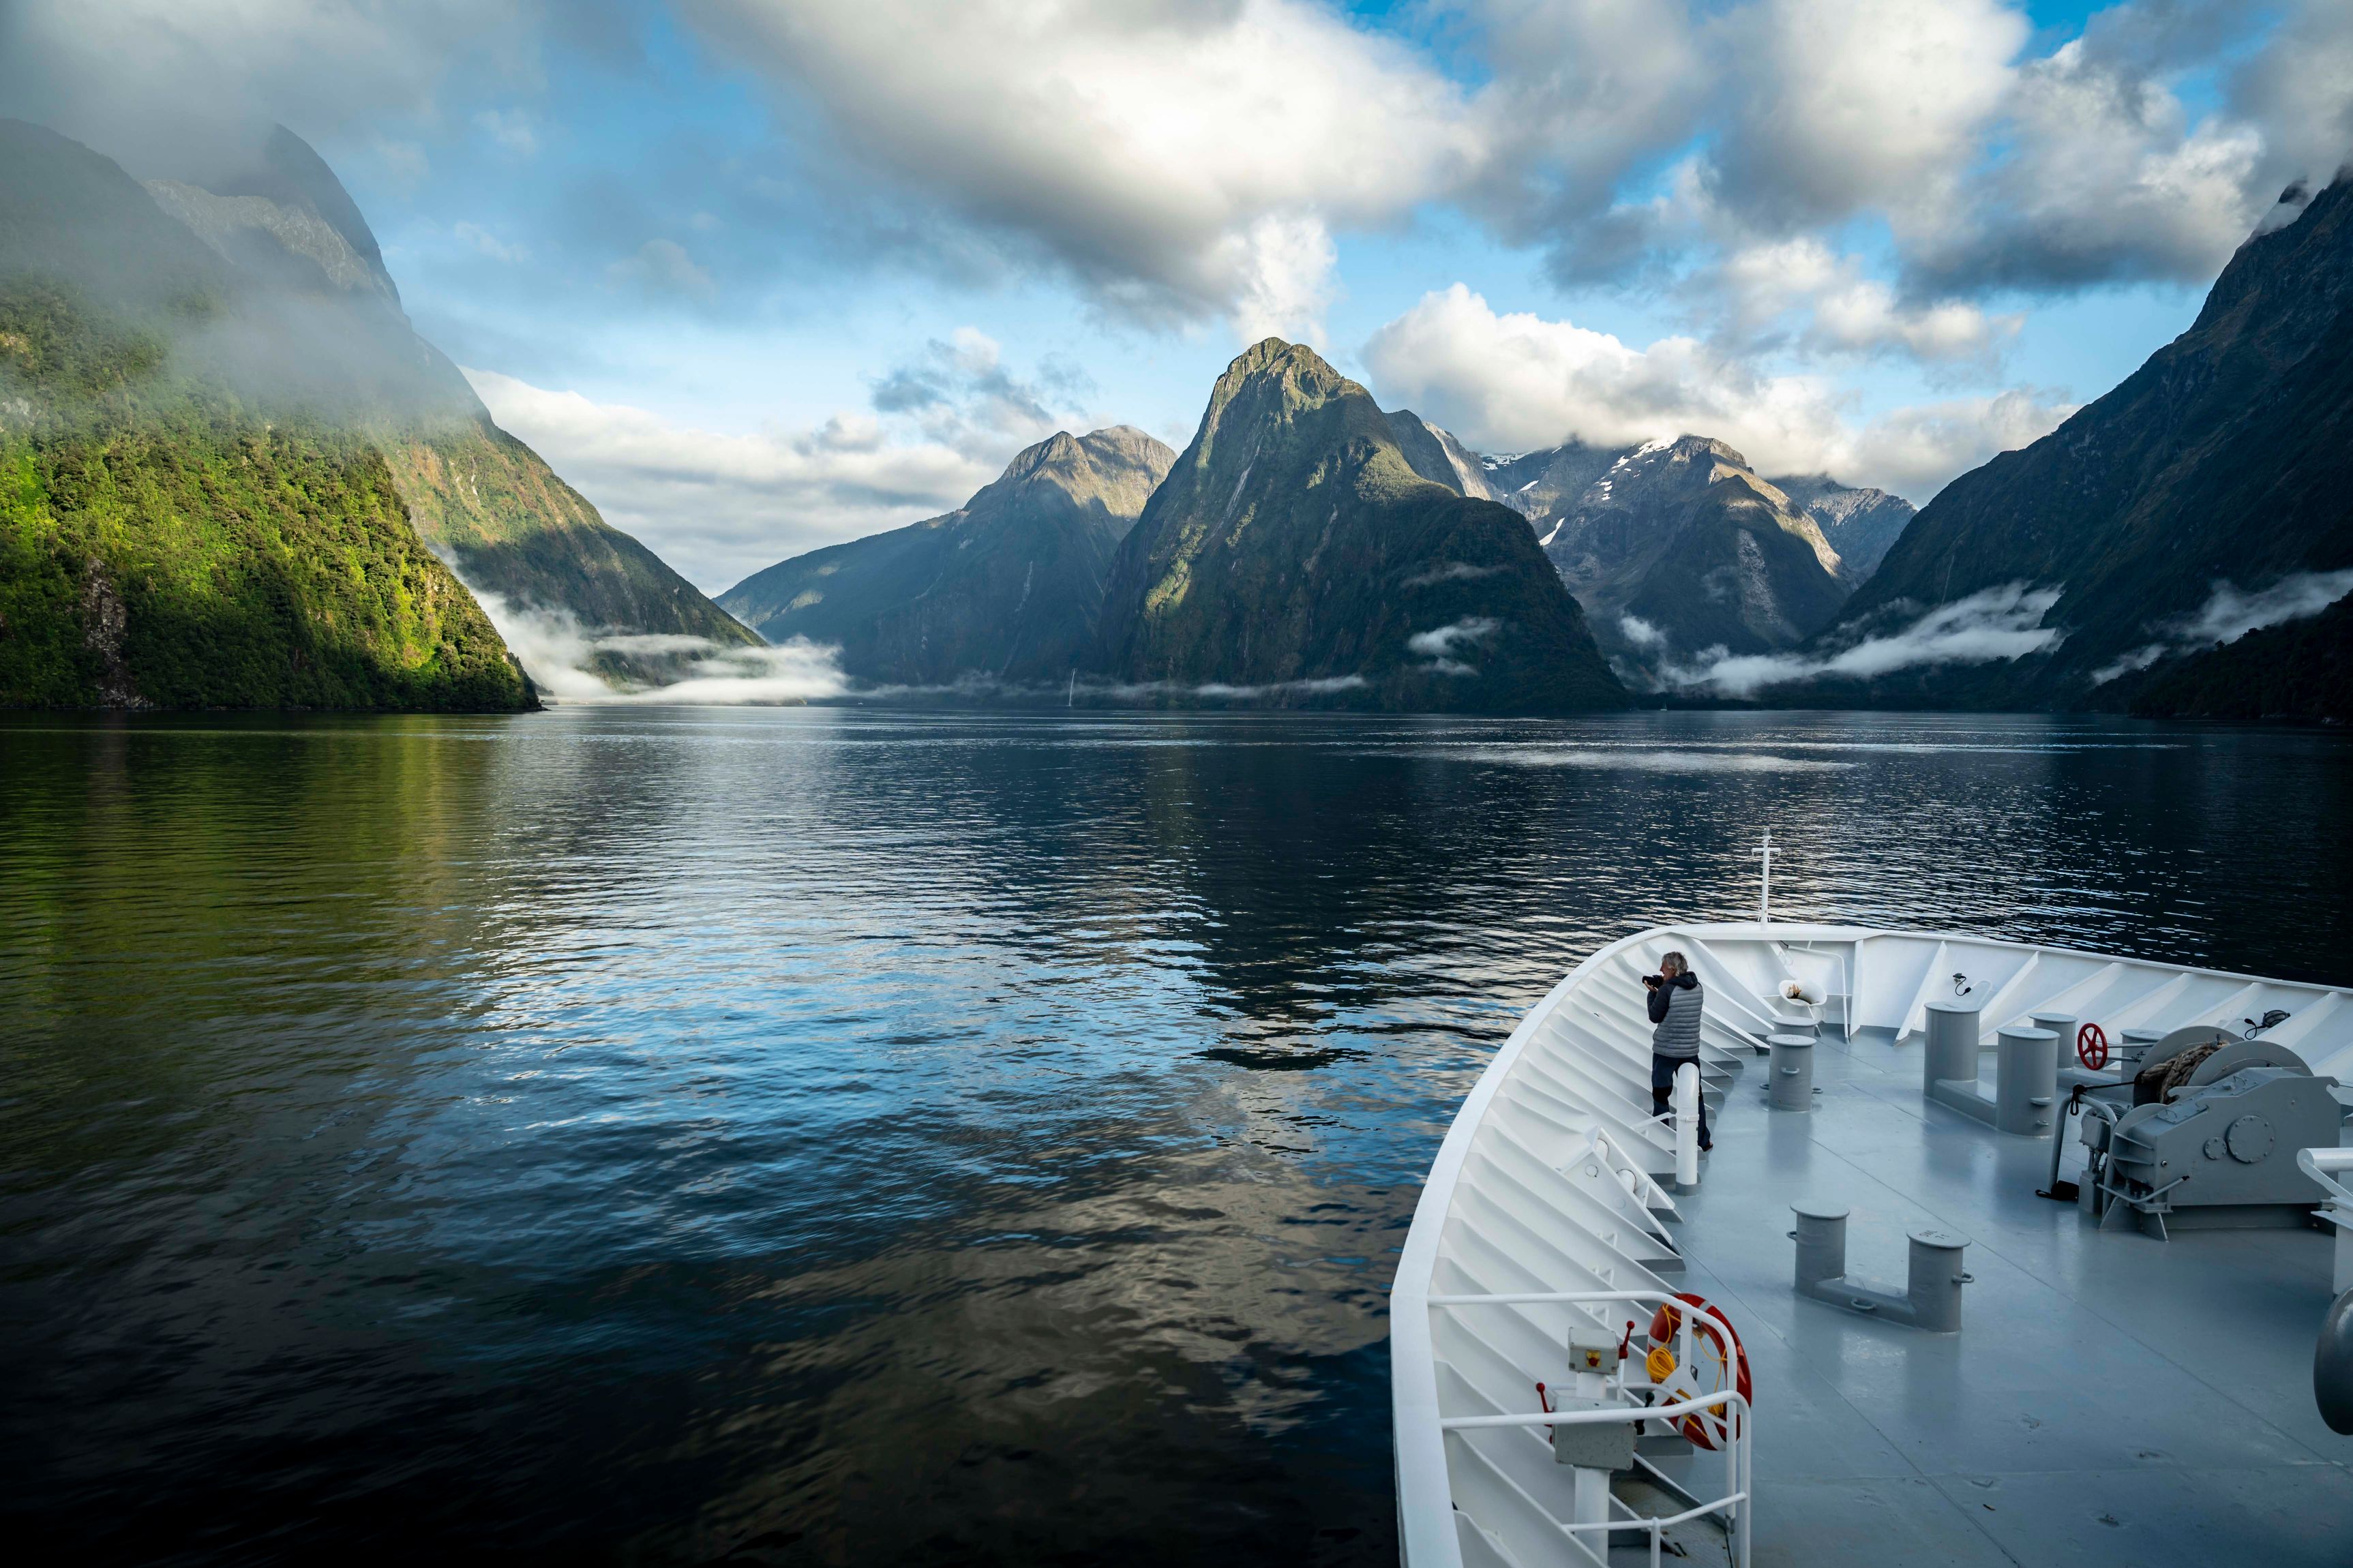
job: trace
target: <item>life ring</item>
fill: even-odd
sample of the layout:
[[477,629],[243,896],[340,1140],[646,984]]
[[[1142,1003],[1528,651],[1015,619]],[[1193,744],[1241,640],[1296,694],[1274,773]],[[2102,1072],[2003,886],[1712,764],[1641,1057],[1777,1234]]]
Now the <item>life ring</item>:
[[[1683,1310],[1672,1302],[1660,1306],[1650,1325],[1650,1351],[1644,1363],[1665,1403],[1678,1403],[1723,1391],[1730,1367],[1730,1382],[1745,1403],[1753,1397],[1750,1363],[1736,1330],[1704,1299],[1694,1294],[1679,1293],[1674,1300],[1695,1309],[1692,1330],[1694,1342],[1703,1342],[1715,1352],[1712,1358],[1697,1352],[1696,1342],[1692,1365],[1679,1365],[1672,1347],[1682,1327]],[[1675,1417],[1676,1426],[1695,1447],[1713,1450],[1730,1438],[1730,1413],[1719,1406]],[[1725,1334],[1731,1335],[1729,1354],[1723,1342]]]
[[2085,1068],[2094,1071],[2103,1070],[2109,1059],[2109,1045],[2104,1031],[2098,1024],[2087,1021],[2079,1029],[2076,1045],[2079,1059]]

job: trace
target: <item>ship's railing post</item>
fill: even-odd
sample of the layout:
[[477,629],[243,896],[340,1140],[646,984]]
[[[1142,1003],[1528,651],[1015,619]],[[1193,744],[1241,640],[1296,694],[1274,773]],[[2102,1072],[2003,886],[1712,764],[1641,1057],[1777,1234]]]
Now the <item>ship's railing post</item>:
[[1675,1164],[1677,1191],[1686,1193],[1696,1190],[1699,1184],[1699,1127],[1701,1099],[1700,1073],[1695,1063],[1686,1063],[1676,1069],[1672,1101],[1674,1117]]

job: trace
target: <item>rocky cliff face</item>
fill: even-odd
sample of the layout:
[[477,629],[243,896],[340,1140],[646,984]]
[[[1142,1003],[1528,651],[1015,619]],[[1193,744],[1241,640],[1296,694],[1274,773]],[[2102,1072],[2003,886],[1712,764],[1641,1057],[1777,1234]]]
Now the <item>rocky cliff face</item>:
[[1412,411],[1401,409],[1386,414],[1391,432],[1409,467],[1418,476],[1469,497],[1489,500],[1500,500],[1488,475],[1486,462],[1444,429],[1428,424]]
[[1573,439],[1559,446],[1514,456],[1482,459],[1496,499],[1527,516],[1540,538],[1551,532],[1565,512],[1617,462],[1636,449],[1630,447],[1603,447]]
[[1517,513],[1419,477],[1400,449],[1392,424],[1366,393],[1305,348],[1270,339],[1238,356],[1216,384],[1198,431],[1121,546],[1113,567],[1093,660],[1099,671],[1176,701],[1215,700],[1239,689],[1268,703],[1357,705],[1398,710],[1551,711],[1623,706],[1628,698],[1601,660],[1582,616]]
[[1830,695],[1888,701],[1995,706],[2120,706],[2168,680],[2176,664],[2202,657],[2180,627],[2215,600],[2218,582],[2246,591],[2353,566],[2353,184],[2342,176],[2297,215],[2300,192],[2227,265],[2194,325],[2109,394],[2084,407],[2050,436],[1957,479],[1919,513],[1849,607],[1840,636],[2015,581],[2063,591],[2043,621],[2062,635],[2042,653],[1968,669],[1915,668]]
[[[1840,559],[1815,522],[1782,491],[1756,476],[1741,455],[1721,442],[1688,436],[1625,451],[1610,461],[1573,498],[1554,492],[1551,506],[1534,521],[1546,554],[1593,620],[1597,637],[1620,671],[1647,685],[1665,668],[1719,647],[1737,656],[1792,647],[1832,619],[1847,595]],[[1539,470],[1529,500],[1596,468],[1599,453],[1575,447],[1571,456],[1551,455]]]
[[774,642],[795,636],[839,646],[842,668],[855,679],[881,685],[1063,688],[1092,641],[1112,555],[1176,457],[1169,447],[1131,426],[1116,426],[1077,437],[1061,432],[1018,455],[1003,475],[955,512],[792,559],[755,574],[721,595],[721,604]]
[[1872,576],[1917,510],[1907,500],[1877,489],[1843,486],[1824,474],[1777,477],[1765,481],[1783,493],[1796,508],[1812,520],[1841,562],[1840,575],[1850,588],[1859,587]]

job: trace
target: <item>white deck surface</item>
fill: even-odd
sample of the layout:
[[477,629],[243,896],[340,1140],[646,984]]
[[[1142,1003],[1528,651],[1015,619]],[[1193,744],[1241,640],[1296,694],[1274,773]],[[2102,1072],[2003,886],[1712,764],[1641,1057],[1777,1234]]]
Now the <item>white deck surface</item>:
[[[2169,1242],[2094,1228],[2075,1208],[2033,1196],[2047,1176],[2049,1141],[2007,1136],[1922,1098],[1918,1013],[1935,977],[1966,971],[1984,1001],[1987,1035],[2063,993],[2110,1028],[2217,1020],[2276,1005],[2297,1016],[2281,1029],[2320,1071],[2353,1077],[2353,1009],[2339,994],[2009,946],[1914,938],[1779,925],[1673,928],[1597,953],[1533,1012],[1473,1093],[1438,1162],[1399,1269],[1393,1347],[1404,1558],[1414,1568],[1466,1562],[1573,1563],[1568,1539],[1531,1528],[1527,1502],[1565,1519],[1567,1479],[1532,1430],[1438,1434],[1435,1417],[1534,1407],[1533,1378],[1556,1374],[1568,1308],[1483,1309],[1474,1335],[1430,1293],[1665,1286],[1706,1296],[1741,1331],[1755,1369],[1755,1562],[1759,1564],[2353,1564],[2353,1443],[2321,1424],[2310,1388],[2314,1339],[2330,1298],[2331,1238],[2316,1230],[2177,1230]],[[1574,1143],[1578,1082],[1600,1122],[1647,1110],[1646,1027],[1638,978],[1671,945],[1691,952],[1711,993],[1712,1045],[1744,1045],[1724,1030],[1771,988],[1781,944],[1811,937],[1816,954],[1843,954],[1863,1032],[1843,1043],[1834,1024],[1816,1048],[1816,1110],[1804,1115],[1767,1110],[1761,1058],[1727,1085],[1703,1182],[1670,1226],[1688,1268],[1654,1278],[1627,1258],[1639,1242],[1579,1209],[1567,1179],[1535,1167]],[[1969,1237],[1963,1331],[1938,1336],[1866,1318],[1794,1293],[1790,1205],[1808,1198],[1851,1205],[1849,1271],[1903,1288],[1906,1230],[1926,1224]],[[1671,1169],[1655,1141],[1643,1163]]]

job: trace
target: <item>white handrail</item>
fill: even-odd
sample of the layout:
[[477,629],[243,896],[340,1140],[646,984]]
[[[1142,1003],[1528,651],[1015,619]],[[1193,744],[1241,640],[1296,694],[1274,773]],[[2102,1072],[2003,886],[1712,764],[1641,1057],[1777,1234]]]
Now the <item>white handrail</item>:
[[2296,1158],[2299,1168],[2317,1183],[2328,1195],[2329,1205],[2344,1205],[2343,1218],[2324,1209],[2324,1215],[2341,1225],[2353,1223],[2353,1190],[2334,1178],[2328,1172],[2353,1172],[2353,1148],[2306,1148],[2298,1151]]
[[1440,1420],[1441,1430],[1455,1430],[1567,1425],[1597,1425],[1618,1422],[1668,1418],[1735,1402],[1745,1415],[1748,1404],[1734,1390],[1725,1390],[1667,1405],[1642,1405],[1600,1406],[1578,1410],[1445,1417]]

